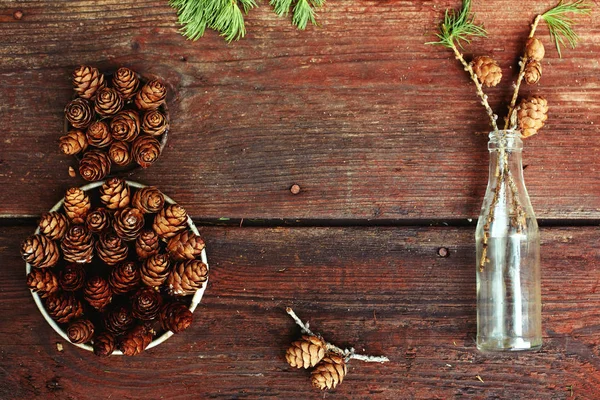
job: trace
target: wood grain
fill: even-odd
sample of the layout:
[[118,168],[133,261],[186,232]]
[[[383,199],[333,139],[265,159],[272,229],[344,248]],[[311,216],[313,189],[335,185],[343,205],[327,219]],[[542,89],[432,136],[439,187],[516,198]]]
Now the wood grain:
[[[36,216],[51,207],[68,187],[82,183],[68,177],[67,168],[74,160],[58,153],[57,140],[62,130],[62,109],[71,96],[69,72],[81,62],[109,69],[126,64],[141,72],[158,74],[171,86],[172,134],[167,149],[154,168],[134,173],[132,179],[158,186],[184,204],[196,218],[377,219],[395,220],[475,218],[478,214],[487,179],[486,137],[473,134],[487,131],[486,117],[464,72],[445,49],[423,44],[434,39],[435,26],[445,8],[459,6],[457,1],[423,1],[339,0],[328,4],[318,17],[322,27],[296,31],[287,19],[274,16],[265,1],[247,17],[248,38],[229,45],[211,31],[197,43],[189,42],[179,35],[175,14],[165,1],[126,1],[106,0],[94,2],[3,2],[0,6],[0,122],[2,133],[0,152],[0,213],[4,216]],[[525,144],[525,177],[537,216],[546,219],[600,219],[600,182],[598,178],[600,141],[599,40],[600,26],[596,12],[576,26],[582,42],[576,49],[565,49],[563,60],[550,45],[547,29],[542,27],[539,34],[548,45],[541,84],[525,91],[547,96],[552,111],[545,131]],[[476,40],[466,51],[494,55],[506,73],[502,87],[488,91],[493,105],[501,111],[509,98],[518,55],[533,16],[555,4],[555,0],[539,1],[523,10],[520,2],[513,0],[500,3],[476,2],[474,11],[489,31],[489,40]],[[292,196],[288,190],[294,184],[301,185],[300,195]],[[23,18],[15,21],[12,13],[20,8]]]
[[[24,267],[17,250],[19,241],[32,231],[31,227],[0,228],[0,283],[0,399],[48,398],[73,399],[109,398],[246,399],[440,399],[461,398],[486,399],[595,399],[600,389],[600,295],[598,291],[600,272],[593,267],[600,259],[597,227],[542,229],[544,345],[541,352],[504,355],[484,355],[475,349],[475,266],[472,228],[241,228],[203,227],[211,269],[210,284],[191,329],[138,357],[101,359],[64,342],[44,321],[24,284]],[[352,363],[346,380],[336,391],[323,395],[310,387],[307,371],[289,368],[283,357],[285,349],[300,332],[283,310],[288,305],[329,340],[341,346],[354,346],[359,352],[387,355],[392,361],[387,364]],[[439,247],[448,248],[448,258],[438,256]],[[59,352],[55,344],[62,343],[65,349]]]

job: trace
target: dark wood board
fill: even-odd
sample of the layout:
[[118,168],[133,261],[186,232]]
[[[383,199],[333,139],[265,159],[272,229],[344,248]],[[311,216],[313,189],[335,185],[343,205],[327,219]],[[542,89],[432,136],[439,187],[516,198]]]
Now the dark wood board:
[[[24,265],[18,254],[18,243],[33,227],[0,227],[0,325],[0,399],[52,398],[69,399],[115,398],[128,399],[206,399],[210,398],[337,399],[595,399],[600,391],[600,296],[598,289],[600,273],[595,266],[600,260],[597,227],[542,229],[544,346],[541,352],[503,355],[484,355],[475,349],[475,271],[473,233],[471,228],[261,228],[203,227],[211,269],[210,283],[192,328],[138,357],[100,359],[65,342],[44,322],[24,284]],[[354,346],[359,352],[388,355],[390,364],[367,364],[353,360],[345,382],[336,390],[323,395],[310,387],[307,371],[289,368],[283,357],[286,348],[300,333],[283,309],[290,306],[329,340],[341,346]],[[439,257],[439,247],[448,248],[448,257]],[[57,351],[57,342],[64,346],[64,351]]]
[[[81,62],[109,70],[125,64],[141,72],[159,74],[171,87],[172,133],[165,153],[153,168],[132,174],[134,179],[158,186],[184,204],[195,218],[324,219],[464,219],[477,217],[487,178],[486,137],[473,134],[488,131],[486,117],[464,72],[446,49],[423,44],[434,39],[435,26],[446,7],[459,7],[460,1],[421,1],[341,0],[329,2],[319,14],[320,28],[310,27],[303,33],[293,29],[288,18],[277,18],[265,1],[247,17],[248,37],[228,45],[212,31],[196,43],[180,37],[175,14],[165,1],[101,1],[93,2],[3,2],[0,6],[0,188],[0,213],[4,216],[36,216],[56,202],[68,187],[82,183],[66,174],[74,160],[58,153],[57,142],[63,127],[62,109],[71,96],[69,73]],[[600,25],[596,11],[576,26],[582,42],[576,49],[564,49],[564,59],[559,59],[545,27],[539,29],[547,48],[542,82],[524,92],[544,94],[551,106],[549,123],[539,136],[525,143],[525,177],[537,216],[546,219],[600,219],[600,181],[598,177],[600,144],[599,81]],[[539,1],[524,8],[519,0],[474,3],[474,10],[489,32],[489,40],[475,40],[465,53],[492,54],[505,69],[503,86],[489,91],[493,106],[502,111],[510,94],[516,63],[534,15],[556,4],[554,0]],[[288,190],[296,182],[303,190],[295,197]],[[24,13],[19,21],[12,16],[17,9]]]

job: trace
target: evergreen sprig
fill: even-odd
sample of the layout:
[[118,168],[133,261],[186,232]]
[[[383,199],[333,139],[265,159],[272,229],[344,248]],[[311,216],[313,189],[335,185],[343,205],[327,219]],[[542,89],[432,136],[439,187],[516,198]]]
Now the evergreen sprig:
[[288,15],[293,6],[293,11],[292,22],[301,30],[305,29],[309,21],[314,25],[317,24],[315,16],[315,8],[324,6],[325,0],[270,0],[270,3],[273,7],[276,14],[280,16]]
[[442,45],[449,48],[453,48],[457,45],[462,48],[462,42],[470,43],[471,38],[476,37],[486,37],[487,33],[483,25],[477,25],[474,21],[475,16],[471,11],[471,0],[463,0],[462,9],[458,12],[454,10],[446,10],[443,22],[440,24],[439,31],[436,35],[440,40],[436,42],[430,42],[427,44],[435,44]]
[[562,56],[560,47],[568,43],[573,49],[580,38],[571,27],[575,24],[574,20],[567,16],[567,14],[577,14],[590,15],[592,8],[591,4],[584,0],[580,0],[573,2],[565,3],[561,0],[557,6],[549,10],[542,15],[543,20],[547,23],[551,36],[555,43],[560,58]]

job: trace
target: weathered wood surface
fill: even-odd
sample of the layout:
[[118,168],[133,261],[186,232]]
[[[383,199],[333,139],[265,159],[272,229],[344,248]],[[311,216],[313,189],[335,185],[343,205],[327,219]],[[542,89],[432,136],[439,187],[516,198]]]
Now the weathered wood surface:
[[[475,291],[472,228],[202,228],[212,268],[211,281],[192,328],[138,357],[100,359],[65,342],[44,322],[24,284],[24,266],[15,249],[32,227],[0,228],[0,283],[0,399],[58,398],[63,399],[113,398],[130,399],[148,398],[191,399],[226,398],[331,399],[596,399],[600,390],[600,295],[598,291],[600,271],[593,267],[600,259],[597,227],[575,228],[550,228],[542,229],[544,346],[539,353],[499,356],[482,354],[475,349]],[[329,340],[341,346],[354,345],[359,352],[388,355],[392,362],[385,364],[352,363],[346,380],[336,391],[323,395],[310,387],[307,372],[290,368],[282,357],[287,346],[300,332],[283,310],[289,305]],[[440,246],[450,250],[446,259],[437,254]],[[56,344],[63,343],[64,351],[58,352]]]
[[[459,6],[459,1],[421,1],[341,0],[329,2],[318,18],[323,27],[297,32],[286,19],[274,16],[265,1],[247,17],[248,38],[229,45],[211,31],[195,44],[180,37],[175,14],[165,1],[60,1],[0,2],[0,188],[0,214],[33,217],[48,209],[69,186],[82,183],[67,176],[67,168],[74,160],[59,154],[56,142],[62,131],[62,109],[71,96],[69,72],[81,62],[109,69],[123,65],[162,76],[172,88],[172,134],[166,152],[154,168],[134,173],[133,179],[157,185],[187,206],[195,218],[325,219],[427,219],[472,218],[478,214],[487,178],[486,138],[472,133],[488,131],[485,113],[476,100],[472,84],[446,49],[428,46],[444,8]],[[542,134],[526,142],[525,177],[538,218],[600,219],[600,182],[598,178],[600,142],[599,82],[600,22],[596,12],[576,26],[582,40],[577,50],[566,49],[561,60],[550,44],[546,27],[539,31],[548,48],[541,85],[525,91],[546,95],[551,105],[550,119]],[[475,40],[466,52],[491,53],[505,69],[503,87],[488,91],[493,105],[501,111],[509,98],[517,60],[533,16],[555,4],[554,0],[538,1],[524,9],[521,1],[474,2],[474,11],[489,31],[489,40]],[[303,188],[300,196],[290,196],[289,187],[296,182]],[[19,21],[12,16],[17,9],[24,13]]]

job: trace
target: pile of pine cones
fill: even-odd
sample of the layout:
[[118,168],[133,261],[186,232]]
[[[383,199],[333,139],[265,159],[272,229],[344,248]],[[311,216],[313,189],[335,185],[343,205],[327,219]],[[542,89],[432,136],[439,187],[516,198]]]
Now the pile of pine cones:
[[[165,197],[156,187],[145,187],[134,191],[123,179],[113,178],[103,183],[97,193],[85,192],[75,187],[67,191],[64,200],[64,212],[50,212],[43,215],[39,224],[39,232],[26,239],[22,245],[21,255],[33,267],[27,278],[27,286],[44,300],[47,313],[63,327],[72,343],[92,343],[95,355],[108,356],[117,348],[129,356],[139,354],[148,346],[157,332],[164,331],[181,332],[192,324],[192,314],[184,302],[207,282],[208,268],[199,258],[205,246],[201,238],[188,229],[188,217],[186,211],[177,204],[165,204]],[[93,208],[89,193],[93,196],[101,206]]]
[[158,80],[152,80],[145,82],[131,69],[122,67],[115,72],[110,81],[94,67],[81,66],[73,72],[72,82],[77,97],[68,103],[65,109],[65,117],[68,123],[68,132],[60,138],[59,148],[66,155],[79,155],[79,171],[82,177],[89,181],[98,181],[104,179],[110,172],[112,164],[124,168],[135,162],[144,169],[158,160],[161,150],[160,138],[168,132],[169,126],[165,105],[167,93],[166,87]]

